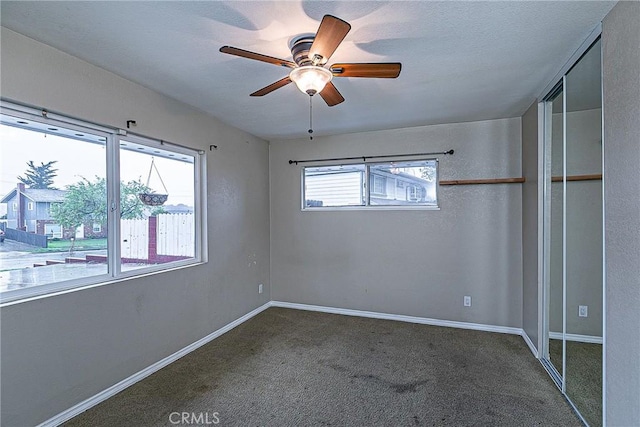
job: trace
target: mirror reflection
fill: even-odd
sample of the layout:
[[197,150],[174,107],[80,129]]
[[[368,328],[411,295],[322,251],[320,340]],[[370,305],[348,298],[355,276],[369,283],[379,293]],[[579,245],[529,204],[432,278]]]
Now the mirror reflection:
[[590,426],[602,425],[602,335],[603,315],[602,310],[603,278],[602,179],[602,127],[600,53],[600,41],[598,41],[567,74],[565,81],[566,110],[565,114],[566,132],[566,199],[565,203],[566,227],[566,298],[565,302],[566,324],[565,377],[567,394]]

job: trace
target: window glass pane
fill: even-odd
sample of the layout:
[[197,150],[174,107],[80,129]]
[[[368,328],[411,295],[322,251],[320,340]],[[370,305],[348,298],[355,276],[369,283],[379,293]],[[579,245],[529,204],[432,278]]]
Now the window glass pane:
[[413,205],[430,206],[437,206],[436,184],[437,180],[437,160],[423,160],[421,161],[391,162],[370,165],[369,170],[370,193],[369,200],[370,205],[376,205],[409,206]]
[[194,189],[195,177],[195,157],[168,149],[130,140],[120,140],[121,211],[121,271],[144,268],[148,266],[195,258],[195,231],[195,193]]
[[[107,223],[106,170],[106,136],[68,128],[2,114],[0,118],[0,223],[4,240],[0,247],[0,292],[108,274],[106,227]],[[101,225],[101,231],[95,232],[95,224]]]
[[364,187],[365,165],[338,165],[336,166],[310,167],[304,168],[304,186],[305,208],[315,207],[364,206]]

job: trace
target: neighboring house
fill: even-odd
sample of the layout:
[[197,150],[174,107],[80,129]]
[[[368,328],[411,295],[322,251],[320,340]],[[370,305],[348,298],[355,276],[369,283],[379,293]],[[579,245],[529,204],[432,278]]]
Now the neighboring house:
[[66,194],[65,190],[43,189],[35,189],[25,188],[25,184],[19,183],[16,188],[3,197],[0,202],[7,205],[7,212],[6,227],[43,235],[47,235],[53,238],[60,238],[75,234],[76,238],[95,237],[106,237],[107,230],[103,224],[86,224],[78,228],[75,233],[70,230],[65,230],[51,217],[51,206],[56,203],[63,203]]
[[389,169],[377,169],[371,171],[370,178],[370,200],[372,205],[411,205],[415,204],[435,201],[435,191],[430,191],[433,186],[435,190],[435,184],[426,180],[404,172],[400,172]]

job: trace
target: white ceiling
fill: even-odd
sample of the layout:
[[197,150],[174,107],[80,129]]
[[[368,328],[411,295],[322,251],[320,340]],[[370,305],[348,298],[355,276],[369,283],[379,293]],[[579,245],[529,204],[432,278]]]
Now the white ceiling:
[[285,59],[291,59],[288,43],[293,36],[303,33],[315,33],[323,14],[331,14],[349,22],[353,28],[328,62],[402,62],[402,72],[398,79],[335,78],[334,83],[347,101],[330,108],[318,96],[313,99],[314,135],[321,135],[520,116],[580,44],[616,2],[585,1],[526,2],[336,1],[243,1],[107,2],[0,2],[2,25],[214,115],[225,122],[268,140],[306,136],[309,122],[308,97],[291,84],[259,99],[248,94],[288,75],[287,68],[219,53],[218,49],[225,44]]

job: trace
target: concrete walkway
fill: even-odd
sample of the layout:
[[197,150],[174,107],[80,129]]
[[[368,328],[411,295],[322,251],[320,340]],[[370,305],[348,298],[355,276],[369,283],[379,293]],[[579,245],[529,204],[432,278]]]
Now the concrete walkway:
[[[67,257],[76,257],[83,258],[88,255],[101,255],[106,256],[107,250],[93,250],[68,252],[31,253],[35,247],[22,243],[6,239],[0,245],[0,292],[59,282],[93,276],[108,274],[108,268],[106,263],[63,263]],[[122,270],[129,270],[141,267],[136,264],[122,265]],[[58,264],[34,267],[34,264],[46,264],[48,260],[60,262]]]

